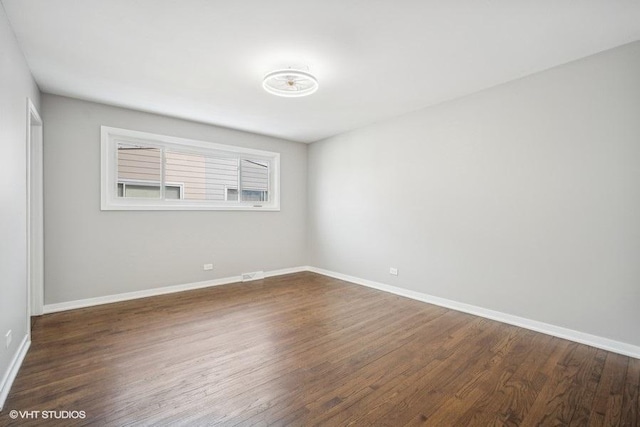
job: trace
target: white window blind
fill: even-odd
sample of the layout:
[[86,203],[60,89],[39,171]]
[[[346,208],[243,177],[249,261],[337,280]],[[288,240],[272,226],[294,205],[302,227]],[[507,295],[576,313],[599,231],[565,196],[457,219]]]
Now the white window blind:
[[152,134],[102,126],[102,210],[142,209],[146,210],[183,209],[279,210],[279,154],[271,152]]

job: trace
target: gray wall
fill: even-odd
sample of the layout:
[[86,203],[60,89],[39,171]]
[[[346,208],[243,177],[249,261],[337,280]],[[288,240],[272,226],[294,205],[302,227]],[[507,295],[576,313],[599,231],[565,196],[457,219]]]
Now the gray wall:
[[[306,264],[306,207],[307,145],[299,143],[73,99],[45,94],[42,105],[45,130],[45,303],[49,304],[232,276],[245,272],[295,267]],[[281,153],[281,212],[208,211],[100,211],[100,129],[101,125],[110,126],[277,152]],[[213,262],[214,271],[203,271],[202,264]]]
[[[0,234],[0,381],[3,377],[27,332],[26,223],[26,150],[27,98],[30,98],[39,109],[39,91],[31,75],[25,60],[7,20],[4,10],[0,4],[0,143],[3,151],[0,157]],[[12,330],[13,341],[9,348],[5,348],[4,336],[8,330]]]
[[[640,346],[640,79],[640,41],[466,97],[312,144],[309,150],[309,244],[311,265],[617,340]],[[390,266],[399,268],[399,277],[388,275]]]

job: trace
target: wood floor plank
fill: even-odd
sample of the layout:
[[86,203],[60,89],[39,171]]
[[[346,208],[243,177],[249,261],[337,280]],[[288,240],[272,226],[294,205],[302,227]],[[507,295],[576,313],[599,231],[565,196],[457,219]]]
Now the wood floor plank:
[[589,421],[589,426],[605,426],[619,425],[622,407],[622,392],[623,390],[630,358],[612,353],[608,353],[606,358],[601,377],[592,405],[592,412]]
[[[400,374],[393,377],[382,383],[375,383],[368,386],[368,394],[366,399],[355,399],[331,410],[322,415],[319,420],[328,424],[339,425],[350,423],[355,424],[367,424],[366,417],[377,418],[376,414],[384,414],[395,401],[395,397],[399,396],[403,391],[420,380],[425,375],[441,366],[446,359],[445,355],[453,349],[462,349],[466,342],[473,342],[473,338],[484,330],[485,321],[481,319],[476,319],[447,334],[444,342],[432,342],[438,346],[434,354],[433,350],[422,354],[428,357],[419,357],[411,367]],[[394,400],[388,400],[385,396],[394,395]],[[377,403],[371,405],[372,401]]]
[[593,367],[590,372],[585,372],[589,377],[585,379],[586,383],[582,397],[578,404],[578,407],[571,420],[570,425],[573,426],[582,426],[587,425],[593,408],[592,406],[601,377],[607,355],[607,352],[603,350],[598,350],[595,357]]
[[[369,364],[361,369],[352,371],[339,382],[340,386],[333,390],[328,390],[316,387],[316,393],[311,395],[305,394],[307,402],[305,406],[311,410],[322,411],[322,416],[314,421],[319,422],[330,418],[335,414],[339,414],[356,403],[363,399],[367,399],[383,385],[399,377],[405,377],[415,372],[422,366],[426,360],[438,360],[447,346],[446,342],[451,331],[471,328],[471,319],[461,319],[466,323],[451,324],[445,329],[440,321],[440,325],[428,324],[429,330],[419,329],[409,339],[387,353],[382,357]],[[424,341],[424,332],[430,337],[430,341]],[[290,422],[292,417],[287,416],[283,421]]]
[[523,362],[518,365],[514,371],[505,371],[499,380],[488,384],[482,397],[456,420],[455,425],[473,425],[482,426],[500,424],[511,425],[521,423],[548,378],[544,372],[551,360],[558,360],[568,342],[539,334],[535,335],[526,343],[529,353]]
[[[409,359],[425,347],[425,342],[418,338],[422,332],[428,330],[433,341],[437,341],[440,336],[450,330],[443,327],[443,320],[440,316],[431,321],[427,322],[398,334],[391,339],[384,338],[376,343],[372,342],[375,348],[365,348],[338,365],[331,366],[331,371],[326,371],[327,375],[304,382],[301,393],[295,398],[310,411],[323,411],[327,414],[341,407],[345,403],[365,396],[376,383],[383,382],[392,377],[406,372],[409,367]],[[270,420],[290,424],[298,419],[293,414],[289,414],[287,399],[280,399],[279,403],[268,409],[268,413],[259,410],[248,422],[262,421],[268,416]],[[333,384],[333,388],[327,390],[323,383],[328,380]],[[246,412],[236,419],[240,421],[252,413]],[[364,381],[368,386],[363,386]],[[353,381],[357,377],[358,381]]]
[[579,380],[585,376],[595,358],[596,349],[573,343],[569,347],[562,360],[556,365],[548,385],[537,398],[532,407],[528,417],[524,420],[523,425],[534,425],[538,423],[554,425],[568,425],[577,409],[577,404],[583,390],[579,385]]
[[395,385],[388,391],[382,388],[386,393],[393,395],[392,399],[363,413],[357,421],[353,420],[351,424],[370,425],[402,425],[410,420],[419,411],[425,412],[427,417],[447,398],[453,394],[465,381],[472,377],[488,363],[495,355],[493,349],[496,344],[512,345],[513,341],[507,331],[508,327],[492,322],[483,322],[479,333],[465,337],[456,351],[434,365],[428,365],[416,374]]
[[640,359],[629,359],[627,370],[627,374],[624,387],[624,392],[621,413],[621,425],[628,426],[640,426]]
[[511,376],[530,354],[530,345],[535,343],[530,341],[525,344],[523,342],[535,337],[536,334],[522,331],[515,331],[522,334],[518,342],[512,341],[512,346],[505,345],[492,359],[473,375],[450,397],[429,414],[424,405],[420,405],[418,415],[404,425],[420,425],[424,424],[437,425],[459,425],[459,417],[471,408],[487,393],[486,384],[491,384],[498,381],[502,382]]
[[[47,425],[73,426],[78,425],[124,426],[129,425],[252,425],[568,425],[638,425],[640,376],[640,361],[504,324],[355,285],[321,275],[306,272],[265,279],[45,315],[32,319],[32,344],[0,416],[0,426],[13,425],[8,410],[86,410],[86,419],[47,420]],[[42,419],[20,420],[19,425],[42,425]]]
[[[254,395],[254,389],[258,387],[263,391],[282,390],[291,382],[302,384],[307,384],[313,376],[326,380],[332,377],[333,365],[344,366],[347,370],[350,364],[342,364],[342,359],[348,355],[352,358],[359,358],[358,349],[362,348],[365,341],[374,348],[378,348],[379,340],[388,336],[389,331],[396,330],[399,323],[409,321],[406,319],[386,321],[384,327],[380,327],[367,331],[360,329],[361,336],[356,339],[346,340],[339,344],[335,342],[324,350],[305,358],[305,364],[301,366],[295,365],[291,370],[291,364],[284,364],[288,369],[276,372],[270,369],[266,376],[252,375],[250,386],[220,389],[220,394],[224,393],[225,400],[234,402],[235,411],[231,411],[221,416],[211,414],[207,416],[209,421],[221,423],[228,423],[230,419],[255,410],[259,411],[264,409],[263,405],[269,403],[269,408],[273,407],[277,400],[270,397],[268,403],[261,398],[256,399]],[[412,315],[416,322],[427,321],[423,313],[417,316]],[[308,368],[309,364],[313,367],[316,362],[324,366],[311,372]],[[212,408],[201,407],[197,410],[205,413]],[[314,359],[314,355],[321,356]],[[273,393],[266,393],[267,397]],[[327,360],[331,363],[323,363]],[[208,393],[213,397],[213,393]]]

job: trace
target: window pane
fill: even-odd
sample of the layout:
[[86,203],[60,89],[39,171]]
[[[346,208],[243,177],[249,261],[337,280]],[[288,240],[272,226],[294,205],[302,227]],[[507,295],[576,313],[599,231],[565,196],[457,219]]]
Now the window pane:
[[183,199],[188,200],[223,201],[227,200],[225,189],[229,187],[238,187],[238,159],[218,158],[201,154],[195,154],[167,149],[165,153],[166,164],[165,169],[165,176],[166,182],[181,184],[183,188]]
[[160,198],[160,187],[158,186],[138,185],[126,184],[125,187],[124,197],[143,198]]
[[181,187],[179,186],[171,186],[167,185],[166,187],[165,185],[165,199],[170,200],[179,200],[181,197]]
[[267,193],[266,191],[244,190],[243,189],[242,195],[242,199],[245,201],[267,201]]
[[[123,191],[118,185],[118,197],[156,198],[160,198],[161,164],[161,150],[157,148],[134,144],[117,143],[117,178],[119,183],[124,182]],[[136,185],[125,183],[128,181],[133,181]]]
[[237,188],[228,188],[226,189],[227,195],[226,200],[229,201],[237,201],[238,199],[238,193]]
[[246,159],[241,160],[242,175],[242,201],[268,201],[269,169],[269,163],[266,161],[259,161]]

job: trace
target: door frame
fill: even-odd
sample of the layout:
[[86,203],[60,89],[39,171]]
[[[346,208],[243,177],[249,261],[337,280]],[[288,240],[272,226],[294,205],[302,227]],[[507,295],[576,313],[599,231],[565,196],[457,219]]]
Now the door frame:
[[44,301],[44,214],[43,147],[43,121],[31,99],[27,97],[27,120],[26,167],[27,193],[26,197],[27,209],[27,316],[27,331],[31,332],[31,316],[43,315]]

